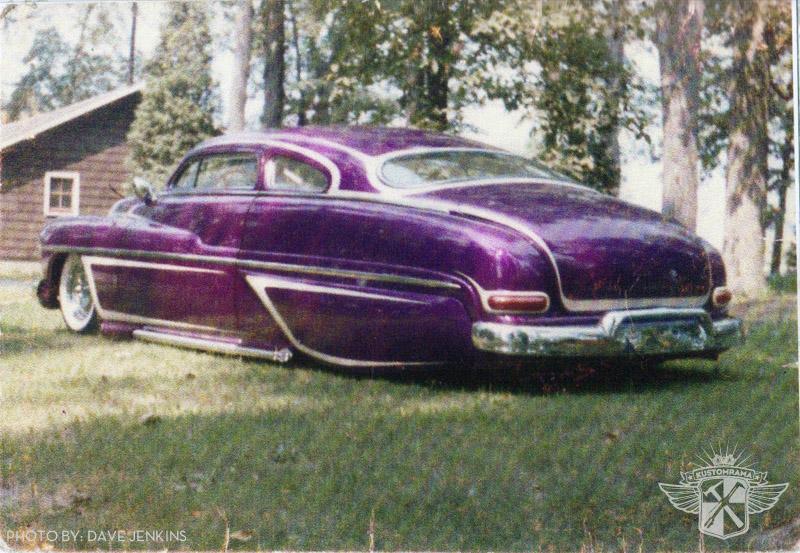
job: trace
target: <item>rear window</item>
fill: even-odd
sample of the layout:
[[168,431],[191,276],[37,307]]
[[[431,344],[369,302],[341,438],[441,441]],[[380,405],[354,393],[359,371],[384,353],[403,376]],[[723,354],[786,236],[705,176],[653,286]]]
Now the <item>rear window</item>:
[[398,188],[412,188],[474,180],[501,178],[556,178],[564,180],[563,176],[542,167],[531,160],[505,153],[467,150],[445,150],[404,155],[392,158],[384,163],[380,170],[380,178],[390,186]]

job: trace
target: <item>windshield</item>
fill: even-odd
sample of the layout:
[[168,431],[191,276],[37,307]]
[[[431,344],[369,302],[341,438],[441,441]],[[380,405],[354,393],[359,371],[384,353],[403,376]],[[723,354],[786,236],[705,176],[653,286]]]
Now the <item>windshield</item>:
[[565,180],[564,176],[544,168],[530,160],[504,153],[475,150],[444,150],[404,155],[392,158],[383,164],[380,171],[380,176],[385,183],[395,188],[412,188],[474,180],[505,178],[544,178]]

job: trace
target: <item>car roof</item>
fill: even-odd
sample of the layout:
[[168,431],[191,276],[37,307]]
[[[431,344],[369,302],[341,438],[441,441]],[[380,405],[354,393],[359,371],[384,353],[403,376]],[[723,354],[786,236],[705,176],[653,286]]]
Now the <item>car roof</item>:
[[267,143],[277,140],[304,145],[313,150],[315,146],[339,146],[352,152],[368,156],[378,156],[398,151],[420,148],[466,148],[497,149],[479,142],[446,134],[414,129],[382,127],[318,127],[309,126],[252,132],[232,133],[209,139],[200,144],[197,148],[239,144],[244,143],[251,144],[261,142]]

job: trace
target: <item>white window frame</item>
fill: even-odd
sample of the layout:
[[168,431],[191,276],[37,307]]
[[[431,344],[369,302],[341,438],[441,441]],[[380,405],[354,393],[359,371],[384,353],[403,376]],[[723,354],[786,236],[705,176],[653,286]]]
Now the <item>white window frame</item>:
[[[47,171],[44,177],[44,198],[43,211],[45,216],[52,217],[78,215],[79,211],[80,175],[78,172],[66,171]],[[52,211],[50,206],[51,186],[51,178],[72,179],[71,198],[71,212],[61,211]]]

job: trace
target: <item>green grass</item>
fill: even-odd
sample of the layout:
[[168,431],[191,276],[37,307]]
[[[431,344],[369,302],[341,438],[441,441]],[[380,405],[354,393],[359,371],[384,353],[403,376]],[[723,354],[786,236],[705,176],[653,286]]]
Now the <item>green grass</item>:
[[0,260],[0,278],[7,279],[13,279],[29,281],[40,279],[42,270],[40,262],[14,261]]
[[797,272],[795,269],[794,271],[790,271],[784,274],[774,274],[767,277],[767,283],[771,289],[780,292],[797,293]]
[[[376,549],[453,550],[696,550],[698,542],[697,517],[672,509],[657,483],[676,483],[703,451],[725,443],[745,449],[773,483],[790,482],[788,490],[771,511],[751,516],[751,532],[726,542],[706,537],[707,549],[738,550],[756,547],[759,533],[784,526],[800,517],[800,455],[798,433],[797,328],[793,297],[755,314],[747,345],[723,355],[720,360],[671,362],[646,373],[623,367],[574,366],[560,371],[508,369],[495,375],[493,366],[478,374],[434,372],[409,377],[369,378],[344,375],[302,360],[281,366],[142,343],[70,335],[56,312],[44,311],[27,294],[0,305],[0,533],[27,528],[46,530],[161,530],[186,533],[186,542],[110,545],[115,548],[221,549],[228,519],[231,532],[252,531],[250,541],[231,540],[231,549],[368,549],[371,519]],[[55,542],[56,548],[109,548],[108,543]]]

